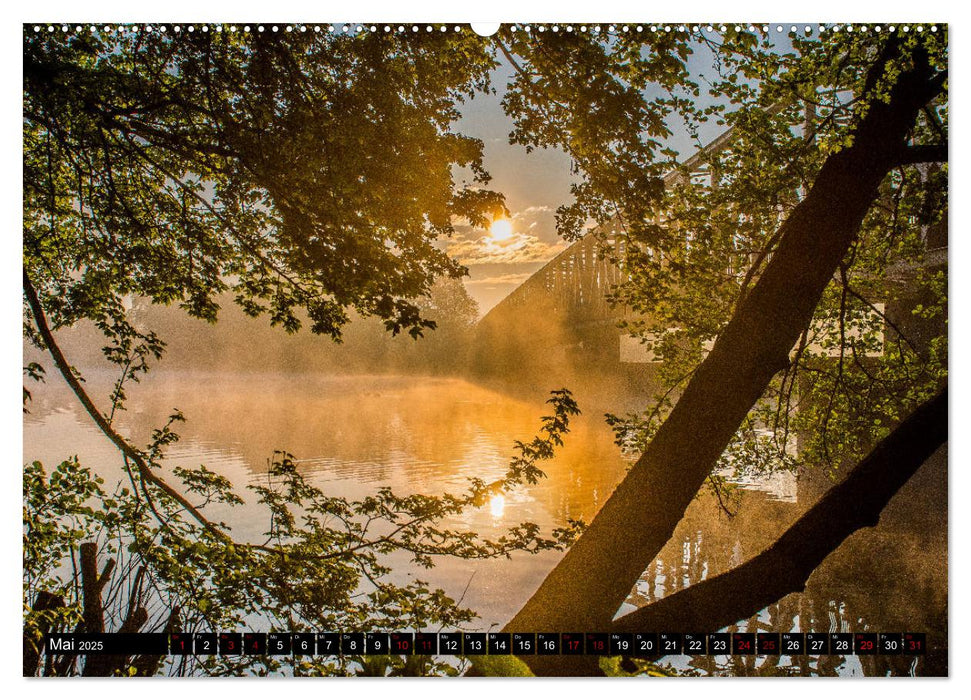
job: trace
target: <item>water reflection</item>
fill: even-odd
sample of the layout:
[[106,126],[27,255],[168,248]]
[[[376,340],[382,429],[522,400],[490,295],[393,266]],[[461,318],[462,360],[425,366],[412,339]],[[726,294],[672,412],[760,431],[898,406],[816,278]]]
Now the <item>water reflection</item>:
[[[155,375],[131,391],[130,409],[119,421],[120,431],[142,444],[177,406],[188,420],[178,427],[183,439],[168,452],[166,467],[203,464],[231,478],[240,487],[264,477],[273,450],[287,449],[312,481],[330,493],[358,499],[386,484],[399,493],[462,492],[471,477],[492,480],[504,473],[515,440],[530,439],[546,411],[541,399],[518,399],[458,380],[390,377],[351,378],[262,375]],[[816,658],[676,657],[674,665],[706,674],[870,675],[941,672],[946,668],[947,618],[946,531],[946,456],[943,452],[921,470],[889,506],[880,528],[853,536],[813,574],[805,592],[789,596],[740,625],[738,629],[784,631],[926,631],[929,649],[944,649],[944,657],[917,661],[901,657],[828,657]],[[784,475],[745,483],[735,517],[729,517],[713,497],[702,493],[691,505],[674,536],[632,591],[624,609],[646,604],[734,567],[763,550],[829,486],[812,475]],[[587,409],[580,394],[581,415],[554,461],[542,465],[548,477],[536,486],[505,492],[453,523],[492,536],[514,524],[531,520],[548,531],[574,517],[590,521],[629,467],[598,412]],[[482,628],[510,619],[562,555],[546,552],[484,562],[445,560],[433,570],[413,571],[401,561],[395,570],[403,579],[419,575],[480,613]],[[24,419],[24,459],[54,464],[73,454],[105,476],[121,475],[118,453],[95,429],[70,395],[51,384],[36,392],[32,412]],[[211,515],[232,525],[236,537],[257,539],[266,528],[265,516],[252,501],[241,507],[214,509]],[[96,393],[109,385],[92,376],[88,386]]]
[[[668,657],[676,667],[718,675],[937,675],[947,674],[947,641],[946,510],[941,507],[946,490],[946,448],[941,449],[889,503],[878,528],[855,533],[812,574],[804,592],[789,595],[727,631],[770,632],[881,632],[925,631],[929,637],[927,657],[859,656],[790,657]],[[780,500],[773,491],[748,490],[734,518],[728,517],[714,498],[701,496],[693,502],[673,537],[633,589],[624,610],[645,605],[732,568],[761,552],[793,521],[812,505],[826,485],[809,474],[799,480],[796,501]]]
[[495,495],[490,501],[490,511],[493,517],[498,519],[503,516],[505,505],[505,497],[501,495]]

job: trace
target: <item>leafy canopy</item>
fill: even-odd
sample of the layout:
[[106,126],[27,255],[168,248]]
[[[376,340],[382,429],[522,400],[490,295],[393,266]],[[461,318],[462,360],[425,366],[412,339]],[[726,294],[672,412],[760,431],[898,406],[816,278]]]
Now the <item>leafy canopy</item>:
[[[236,31],[84,33],[68,37],[26,34],[24,50],[24,264],[57,328],[85,317],[122,324],[121,303],[125,295],[140,295],[162,304],[177,302],[192,315],[214,321],[219,307],[213,299],[229,288],[248,314],[268,313],[273,323],[292,331],[300,326],[299,308],[307,311],[313,331],[338,339],[349,309],[383,319],[389,331],[418,334],[435,324],[422,317],[415,299],[425,294],[436,276],[460,277],[465,270],[433,244],[436,238],[449,235],[457,218],[481,225],[503,200],[486,189],[480,141],[452,131],[462,99],[486,87],[494,63],[480,38],[469,32],[422,36],[291,33],[284,37]],[[471,174],[470,182],[454,182],[457,170]]]
[[[671,26],[656,32],[600,26],[586,33],[502,31],[496,41],[515,70],[503,103],[515,122],[511,140],[530,148],[560,148],[571,157],[577,177],[573,201],[558,211],[558,228],[564,237],[579,238],[595,226],[606,256],[622,267],[625,280],[610,293],[625,331],[638,337],[664,361],[656,367],[661,390],[644,413],[609,417],[623,445],[641,451],[778,246],[780,225],[809,189],[827,156],[850,144],[852,131],[874,100],[888,100],[889,87],[903,69],[924,58],[938,71],[947,69],[947,27],[876,32],[855,27],[779,37],[773,32]],[[947,89],[925,109],[911,135],[912,144],[938,151],[927,157],[904,158],[883,184],[857,238],[793,353],[791,366],[778,376],[740,429],[721,463],[725,471],[794,468],[794,435],[802,435],[800,461],[832,468],[862,455],[903,416],[936,392],[947,372],[946,287],[946,199]],[[669,138],[677,128],[693,135],[700,155],[688,160],[671,150]],[[867,74],[891,45],[900,47],[880,77],[868,83]],[[719,147],[704,149],[699,133],[728,132]]]
[[[349,308],[384,320],[389,330],[419,334],[430,325],[417,302],[436,276],[462,273],[432,242],[460,217],[478,224],[503,201],[484,187],[480,142],[451,132],[460,99],[486,87],[498,55],[515,66],[503,103],[514,124],[511,140],[528,148],[558,147],[570,154],[575,170],[574,201],[557,213],[561,234],[577,237],[594,224],[622,239],[624,282],[612,296],[628,313],[626,329],[658,347],[662,390],[646,414],[610,418],[624,443],[643,446],[776,248],[778,225],[811,185],[825,157],[846,145],[854,124],[906,64],[923,53],[937,69],[947,68],[946,32],[905,35],[899,57],[874,85],[865,76],[890,39],[873,33],[831,33],[779,47],[761,33],[689,31],[642,33],[599,28],[590,34],[502,32],[493,45],[466,32],[413,37],[378,34],[359,37],[293,34],[280,38],[235,33],[86,35],[65,39],[30,36],[25,45],[24,264],[56,326],[91,317],[115,343],[108,356],[131,373],[162,351],[157,338],[128,325],[121,300],[129,294],[182,305],[190,314],[214,321],[217,295],[229,290],[244,309],[295,331],[303,308],[316,332],[338,337]],[[564,546],[570,530],[544,540],[528,523],[494,542],[440,527],[441,518],[482,501],[492,486],[475,482],[462,497],[400,497],[385,490],[356,504],[335,499],[304,483],[284,453],[256,492],[273,517],[264,548],[231,546],[184,518],[179,505],[142,482],[110,499],[68,462],[48,477],[37,464],[27,468],[26,519],[45,547],[26,549],[25,588],[68,585],[53,572],[57,561],[94,527],[153,571],[159,601],[188,607],[191,624],[203,629],[240,623],[259,608],[285,627],[455,624],[467,619],[458,604],[424,588],[387,585],[385,555],[402,551],[424,566],[436,555],[490,556]],[[802,458],[833,466],[863,452],[946,377],[946,266],[933,262],[933,235],[946,220],[947,163],[903,162],[882,187],[857,239],[791,358],[742,427],[723,461],[725,467],[789,468],[789,434],[806,434]],[[732,129],[731,145],[702,158],[710,185],[699,187],[664,142],[680,120],[696,133],[711,119]],[[519,445],[506,486],[540,477],[533,463],[548,456],[575,406],[559,393],[543,439]],[[947,144],[946,93],[927,109],[911,135],[915,145]],[[216,474],[200,469],[178,472],[186,490],[205,501],[237,498]],[[170,434],[162,430],[145,453],[154,468]],[[849,332],[877,313],[884,334]],[[381,520],[392,535],[372,539],[365,522]],[[456,166],[469,168],[474,181],[455,185]],[[103,515],[84,509],[87,498],[102,498]],[[51,483],[66,484],[63,497],[50,501]],[[712,67],[700,80],[698,62]]]

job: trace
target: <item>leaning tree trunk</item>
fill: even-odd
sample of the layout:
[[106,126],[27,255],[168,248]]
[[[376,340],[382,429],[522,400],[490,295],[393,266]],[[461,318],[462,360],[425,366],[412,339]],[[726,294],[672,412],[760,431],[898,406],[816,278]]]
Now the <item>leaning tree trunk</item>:
[[[592,522],[505,630],[604,631],[648,564],[662,548],[748,412],[764,392],[773,376],[787,365],[789,352],[809,323],[824,290],[851,245],[883,179],[899,159],[921,108],[940,92],[942,80],[918,52],[914,66],[899,76],[886,104],[875,98],[855,131],[852,145],[826,159],[807,197],[798,204],[782,226],[779,246],[755,286],[742,302],[647,449]],[[571,665],[556,656],[524,659],[537,673],[570,674]],[[893,40],[871,71],[867,83],[874,85],[896,53]]]

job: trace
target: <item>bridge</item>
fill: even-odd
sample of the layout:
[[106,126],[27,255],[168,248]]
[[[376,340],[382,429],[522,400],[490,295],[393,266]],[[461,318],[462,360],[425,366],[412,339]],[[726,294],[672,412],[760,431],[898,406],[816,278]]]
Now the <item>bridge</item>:
[[[644,345],[617,327],[620,321],[633,316],[628,308],[608,302],[610,291],[627,278],[624,268],[626,238],[615,224],[610,223],[584,235],[542,267],[486,314],[478,323],[474,366],[486,374],[549,373],[560,374],[564,370],[587,377],[593,369],[598,375],[643,376],[652,358]],[[704,183],[711,178],[707,170],[708,156],[726,148],[733,139],[730,129],[687,160],[680,169],[664,176],[665,187],[669,187],[682,180],[686,171],[693,181]]]
[[[551,380],[560,375],[585,377],[612,376],[629,384],[650,381],[654,357],[640,340],[623,332],[618,323],[635,315],[626,307],[609,303],[610,292],[627,278],[624,268],[626,237],[612,223],[590,232],[552,259],[486,314],[479,322],[472,364],[483,374],[541,376]],[[883,314],[896,319],[897,326],[913,324],[913,316],[909,311],[918,300],[909,298],[904,280],[915,271],[901,270],[893,274],[900,284],[899,295],[876,304],[862,322],[883,336]],[[687,177],[693,182],[710,185],[709,156],[730,147],[734,135],[730,129],[663,178],[667,188]],[[927,252],[923,267],[941,267],[947,260],[947,219],[926,227],[924,233]],[[809,349],[834,356],[840,354],[838,344],[831,343],[834,330],[821,324]],[[912,328],[915,337],[927,335],[931,329]],[[853,329],[849,335],[859,335],[860,329]],[[807,111],[807,123],[813,117]]]

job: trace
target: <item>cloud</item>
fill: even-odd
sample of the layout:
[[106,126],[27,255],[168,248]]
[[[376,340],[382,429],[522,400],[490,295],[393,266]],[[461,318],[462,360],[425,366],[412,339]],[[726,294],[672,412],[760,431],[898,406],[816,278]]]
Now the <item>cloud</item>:
[[543,239],[551,240],[559,240],[555,227],[555,210],[549,206],[530,206],[525,209],[514,212],[511,218],[515,230],[531,232]]
[[466,226],[455,226],[456,236],[446,244],[447,252],[465,265],[513,263],[545,263],[569,245],[556,236],[553,208],[545,206],[533,206],[512,213],[513,234],[503,240],[496,240],[486,232]]
[[448,247],[448,253],[464,264],[485,264],[508,263],[546,262],[566,247],[564,242],[552,243],[541,242],[535,235],[515,232],[505,240],[497,241],[486,234],[475,240],[457,241]]

